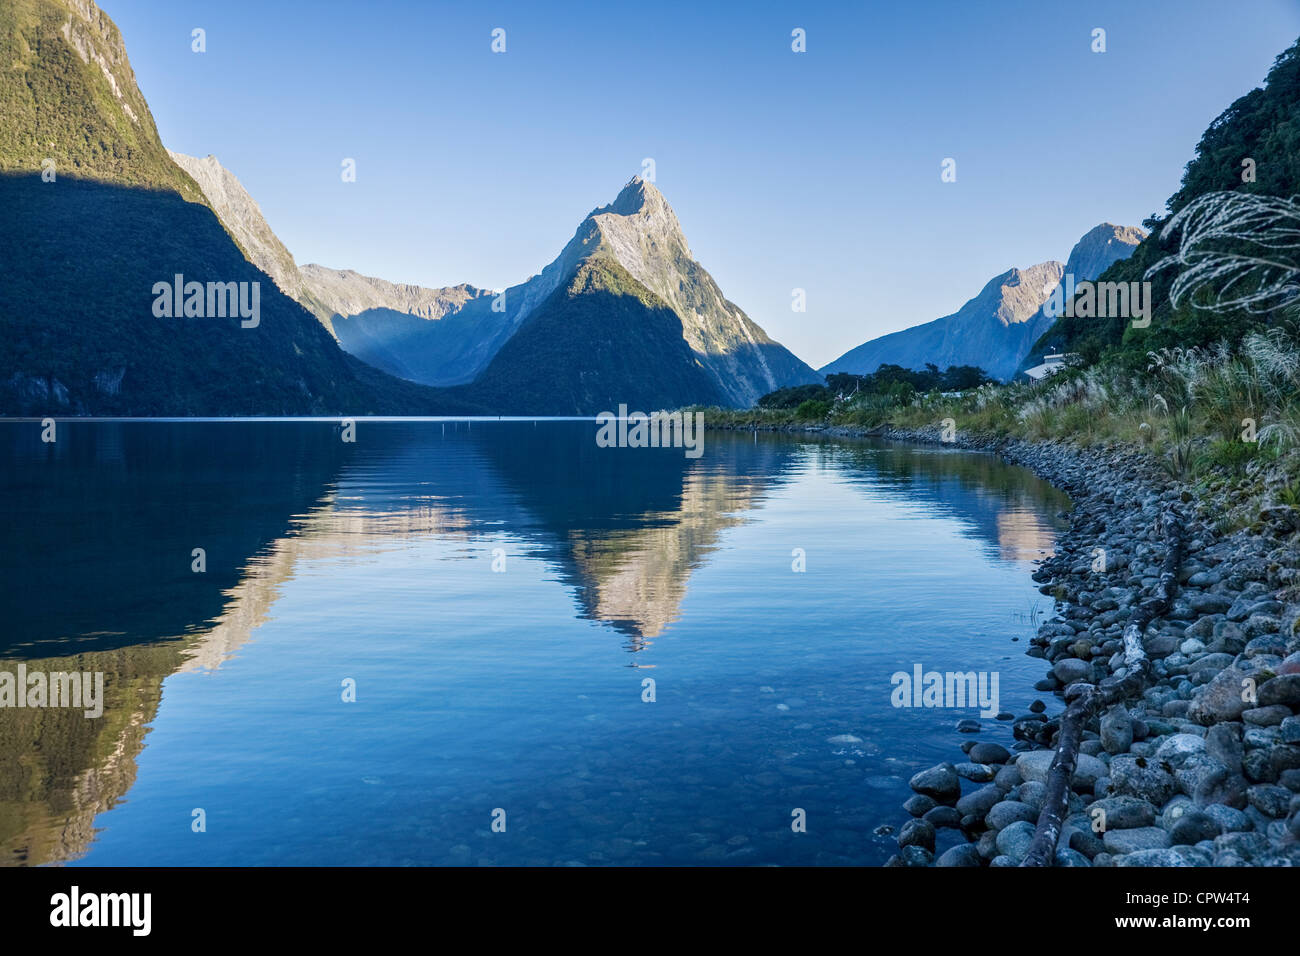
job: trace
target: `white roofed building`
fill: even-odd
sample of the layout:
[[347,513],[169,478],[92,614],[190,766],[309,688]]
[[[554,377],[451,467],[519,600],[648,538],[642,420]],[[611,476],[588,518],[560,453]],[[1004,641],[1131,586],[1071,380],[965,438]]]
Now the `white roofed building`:
[[1051,353],[1043,356],[1043,363],[1025,370],[1024,374],[1034,381],[1040,381],[1050,376],[1060,370],[1070,365],[1076,364],[1080,357],[1077,353]]

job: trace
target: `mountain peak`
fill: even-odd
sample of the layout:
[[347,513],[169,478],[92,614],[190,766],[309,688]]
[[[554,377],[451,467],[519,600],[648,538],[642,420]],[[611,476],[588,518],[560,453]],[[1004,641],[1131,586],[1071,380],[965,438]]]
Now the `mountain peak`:
[[[703,402],[747,408],[762,395],[783,386],[817,381],[815,373],[771,338],[737,306],[726,299],[716,282],[692,256],[674,211],[652,181],[634,175],[611,202],[590,212],[559,256],[538,275],[506,295],[509,320],[520,330],[510,342],[540,342],[538,327],[549,326],[551,335],[568,340],[567,321],[584,321],[592,302],[611,295],[620,302],[640,301],[631,313],[608,306],[628,320],[636,312],[650,329],[671,313],[673,330],[667,338],[688,348],[686,370],[679,368],[666,377],[681,374],[700,387],[695,391]],[[504,388],[511,376],[536,376],[522,365],[525,353],[513,347],[492,358],[483,375]],[[577,355],[547,373],[556,388],[567,389],[586,375],[576,364]],[[573,385],[584,393],[590,385]],[[567,290],[556,299],[556,290]]]
[[653,183],[635,175],[623,188],[611,204],[592,210],[587,220],[595,224],[606,245],[612,249],[617,257],[639,280],[644,281],[633,261],[643,261],[647,255],[660,259],[693,259],[691,252],[676,215],[662,194]]
[[651,201],[651,191],[658,192],[653,185],[638,176],[634,176],[622,189],[611,205],[606,207],[607,211],[614,212],[621,215],[630,215],[641,211]]
[[1067,261],[1064,273],[1074,275],[1077,280],[1096,279],[1114,262],[1128,257],[1147,234],[1145,230],[1135,226],[1121,226],[1108,222],[1104,222],[1090,229],[1074,246]]
[[1058,261],[1050,260],[1022,269],[1014,268],[990,281],[973,303],[986,296],[990,298],[994,316],[1003,326],[1020,324],[1031,320],[1051,293],[1061,281],[1065,267]]
[[656,215],[665,211],[672,216],[672,211],[662,194],[653,183],[637,175],[627,182],[611,204],[592,210],[591,217],[606,215],[632,216],[640,214]]

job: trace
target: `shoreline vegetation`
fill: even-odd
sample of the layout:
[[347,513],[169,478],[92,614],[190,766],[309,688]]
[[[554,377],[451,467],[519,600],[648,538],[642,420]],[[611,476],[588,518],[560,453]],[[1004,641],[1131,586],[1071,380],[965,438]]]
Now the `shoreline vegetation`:
[[957,372],[967,380],[982,375],[978,369],[925,373],[884,366],[871,376],[830,375],[825,386],[802,386],[770,393],[749,410],[694,406],[683,410],[703,412],[706,427],[715,429],[821,431],[831,435],[931,434],[930,440],[960,446],[970,441],[1011,440],[1060,443],[1086,449],[1125,450],[1152,464],[1195,496],[1217,498],[1216,530],[1223,535],[1257,525],[1259,510],[1272,506],[1300,507],[1300,314],[1293,312],[1286,323],[1246,334],[1234,348],[1226,342],[1202,348],[1169,348],[1086,367],[1068,367],[1039,383],[981,384],[947,392],[939,385],[922,392],[913,382],[947,378]]
[[[761,406],[747,411],[704,409],[707,428],[878,438],[990,453],[1031,470],[1072,497],[1070,527],[1032,576],[1056,606],[1026,650],[1049,668],[1033,689],[1075,705],[1066,731],[1040,698],[1013,719],[1013,750],[972,735],[955,748],[954,759],[913,775],[906,822],[876,831],[898,838],[892,866],[1212,866],[1300,865],[1300,358],[1294,330],[1277,328],[1247,334],[1237,347],[1151,351],[1145,371],[1115,364],[1066,369],[1044,382],[925,393],[879,380],[846,399],[842,382],[832,382],[822,394],[766,395]],[[1098,707],[1080,703],[1096,693]]]

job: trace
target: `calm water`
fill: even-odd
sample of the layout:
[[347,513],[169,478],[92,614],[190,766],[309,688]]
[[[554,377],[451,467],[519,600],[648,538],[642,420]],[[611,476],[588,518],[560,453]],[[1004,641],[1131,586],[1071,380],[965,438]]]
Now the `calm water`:
[[[1030,582],[1031,562],[1048,552],[1067,499],[1029,474],[982,455],[877,444],[707,433],[703,458],[688,461],[679,450],[597,448],[594,424],[574,422],[360,422],[351,445],[331,422],[158,423],[60,422],[56,443],[42,444],[39,423],[1,422],[0,670],[104,672],[106,705],[98,720],[71,709],[0,709],[0,859],[11,864],[878,864],[897,848],[874,828],[900,822],[910,773],[959,754],[955,723],[976,710],[893,708],[891,673],[925,669],[998,672],[1002,710],[1024,711],[1043,666],[1022,653],[1048,603]],[[985,719],[981,738],[1011,744],[1009,724]],[[791,832],[793,809],[806,811],[807,833]],[[206,571],[192,571],[193,549],[205,549]],[[494,810],[504,810],[506,832],[492,832]]]

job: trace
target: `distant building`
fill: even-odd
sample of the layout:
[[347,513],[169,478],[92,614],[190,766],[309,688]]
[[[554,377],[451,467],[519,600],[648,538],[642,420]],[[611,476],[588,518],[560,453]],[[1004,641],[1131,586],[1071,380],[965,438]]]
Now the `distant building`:
[[1076,364],[1081,360],[1081,356],[1076,353],[1050,353],[1043,356],[1043,363],[1027,369],[1023,372],[1031,381],[1040,381],[1054,374],[1065,367]]

